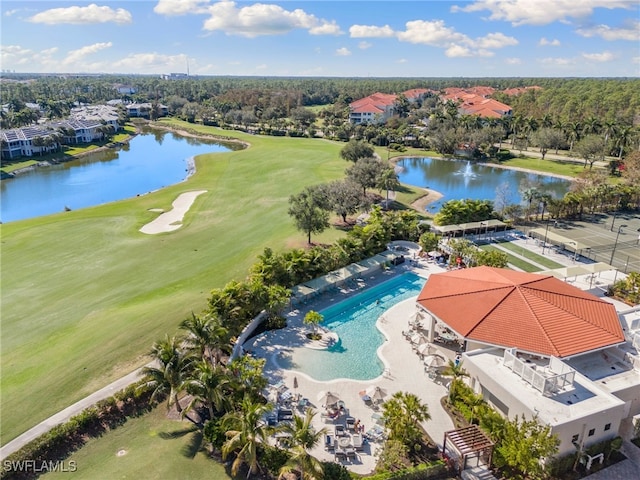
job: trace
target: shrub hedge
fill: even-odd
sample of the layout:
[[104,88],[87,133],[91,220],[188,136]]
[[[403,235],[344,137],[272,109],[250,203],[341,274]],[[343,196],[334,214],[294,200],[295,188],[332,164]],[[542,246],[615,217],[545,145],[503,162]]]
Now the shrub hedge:
[[[38,471],[37,466],[53,463],[63,460],[86,443],[88,439],[101,436],[105,431],[113,429],[125,423],[128,418],[139,416],[150,411],[162,398],[151,403],[152,389],[147,387],[145,383],[140,381],[117,392],[111,397],[101,400],[94,406],[89,407],[71,418],[66,422],[55,426],[51,430],[30,442],[3,460],[0,478],[4,480],[12,479],[31,479],[36,478],[46,471]],[[16,468],[20,464],[24,468]]]

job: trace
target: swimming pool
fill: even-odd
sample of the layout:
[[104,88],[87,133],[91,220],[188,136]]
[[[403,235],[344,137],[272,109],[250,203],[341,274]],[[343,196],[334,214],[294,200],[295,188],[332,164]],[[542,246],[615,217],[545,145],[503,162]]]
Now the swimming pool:
[[303,347],[294,349],[292,354],[278,360],[283,368],[300,371],[319,381],[326,381],[342,378],[358,380],[367,380],[375,378],[382,374],[384,366],[377,354],[377,349],[384,343],[384,336],[375,325],[377,320],[385,311],[403,300],[418,295],[426,280],[412,273],[404,273],[319,312],[325,317],[322,326],[337,333],[340,340],[326,350],[315,350]]

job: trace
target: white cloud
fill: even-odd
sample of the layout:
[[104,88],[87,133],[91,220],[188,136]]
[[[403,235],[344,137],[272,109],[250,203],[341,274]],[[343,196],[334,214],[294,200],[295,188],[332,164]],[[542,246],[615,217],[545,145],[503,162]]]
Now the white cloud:
[[559,40],[557,39],[549,40],[544,37],[542,37],[539,41],[538,45],[541,46],[560,46],[561,44]]
[[18,66],[25,65],[31,68],[36,65],[42,65],[41,71],[54,71],[59,62],[54,61],[52,55],[56,53],[59,48],[53,47],[37,52],[31,50],[18,45],[0,45],[0,63],[5,68],[12,69]]
[[405,58],[401,58],[397,60],[396,63],[401,64],[407,63],[409,61]]
[[522,60],[520,58],[512,57],[514,58],[509,58],[505,59],[505,63],[509,65],[518,65],[522,64]]
[[617,9],[615,8],[632,9],[637,9],[637,0],[515,0],[477,0],[471,4],[461,7],[455,5],[451,7],[451,12],[472,12],[487,11],[491,12],[488,20],[499,20],[511,22],[515,26],[527,24],[532,25],[544,25],[558,21],[565,21],[570,18],[585,18],[591,16],[596,8]]
[[86,24],[107,23],[111,22],[119,24],[128,24],[132,22],[132,17],[130,12],[121,8],[115,10],[107,6],[98,6],[95,4],[91,4],[85,7],[75,6],[63,8],[55,8],[41,12],[27,19],[33,23],[40,23],[52,25],[57,24]]
[[266,70],[268,68],[267,64],[260,64],[255,67],[257,71],[258,70]]
[[373,44],[369,42],[365,41],[362,41],[358,43],[358,48],[365,50],[373,46]]
[[309,33],[313,35],[340,35],[343,33],[339,26],[335,21],[327,22],[322,21],[325,22],[309,29]]
[[583,53],[582,56],[583,58],[591,61],[602,62],[607,62],[612,61],[615,57],[614,53],[607,51],[599,53]]
[[111,63],[109,66],[114,72],[127,72],[134,71],[142,73],[157,73],[175,71],[184,71],[187,60],[187,55],[183,54],[175,55],[166,55],[153,52],[151,53],[143,53],[131,54],[124,58]]
[[343,47],[336,50],[336,55],[341,56],[349,56],[353,53],[345,47]]
[[349,28],[350,36],[353,38],[386,38],[393,37],[395,34],[394,30],[388,25],[385,25],[381,27],[377,26],[363,25],[353,25]]
[[424,20],[414,20],[406,23],[406,31],[396,33],[399,40],[412,43],[443,47],[451,46],[456,43],[466,43],[470,40],[466,35],[456,32],[455,29],[446,26],[443,20],[426,21]]
[[312,34],[329,34],[336,35],[342,33],[335,22],[329,22],[307,13],[301,9],[290,11],[276,5],[270,5],[257,3],[249,6],[237,8],[235,2],[223,0],[208,7],[209,18],[204,22],[204,29],[210,31],[222,31],[230,35],[238,35],[250,38],[265,35],[283,34],[295,29],[306,29]]
[[484,37],[480,37],[476,39],[474,43],[478,48],[485,49],[497,49],[502,48],[508,46],[514,46],[519,44],[518,40],[513,37],[509,37],[503,34],[498,32],[499,33],[489,33]]
[[[456,31],[453,27],[447,26],[443,20],[415,20],[406,22],[404,31],[395,31],[388,25],[381,26],[365,25],[354,25],[349,28],[351,38],[386,38],[395,36],[399,41],[436,47],[445,49],[445,55],[449,57],[468,57],[472,56],[489,57],[494,55],[493,50],[519,44],[516,38],[507,36],[499,32],[490,33],[485,36],[473,39],[466,35]],[[361,42],[360,48],[368,48],[371,44]]]
[[453,45],[446,49],[445,54],[446,56],[451,58],[460,57],[470,57],[474,55],[469,48],[459,45]]
[[575,63],[575,59],[570,58],[554,57],[548,57],[546,58],[540,59],[538,60],[539,62],[547,65],[562,66],[571,65]]
[[11,16],[20,11],[20,9],[12,9],[4,12],[4,15],[7,16]]
[[576,29],[576,32],[582,36],[589,38],[596,36],[608,41],[624,40],[640,42],[640,21],[631,22],[630,26],[621,28],[613,28],[607,25],[602,24],[593,27]]
[[637,57],[632,57],[631,62],[635,64],[640,64],[640,56],[635,56]]
[[72,65],[81,60],[86,56],[111,47],[113,43],[109,42],[103,42],[101,43],[96,43],[91,45],[85,46],[79,49],[69,51],[67,56],[62,63],[66,65]]
[[200,14],[208,12],[206,8],[209,4],[211,0],[158,0],[157,4],[154,8],[154,12],[161,15],[172,16],[176,16],[188,14]]

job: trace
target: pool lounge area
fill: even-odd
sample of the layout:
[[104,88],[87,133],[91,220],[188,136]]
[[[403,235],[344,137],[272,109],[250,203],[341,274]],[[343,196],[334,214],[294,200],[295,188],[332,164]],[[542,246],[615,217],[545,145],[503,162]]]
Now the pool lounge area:
[[[420,286],[429,274],[446,271],[435,264],[420,261],[403,263],[385,270],[378,270],[364,277],[361,285],[329,290],[311,299],[304,305],[289,311],[287,328],[263,333],[246,343],[245,348],[250,350],[254,356],[266,358],[265,373],[271,386],[267,395],[278,407],[273,416],[274,421],[295,414],[302,414],[308,406],[315,411],[314,425],[316,429],[327,428],[327,439],[310,452],[319,460],[340,462],[351,471],[362,474],[371,473],[375,467],[376,453],[385,438],[378,401],[372,401],[361,393],[379,388],[389,396],[398,391],[412,392],[419,396],[429,407],[432,418],[425,426],[435,443],[441,444],[445,431],[453,429],[453,424],[440,405],[440,398],[446,394],[446,380],[429,377],[422,360],[402,335],[410,318],[416,313],[415,301],[419,288],[412,294],[398,299],[392,306],[383,308],[371,327],[385,338],[368,362],[381,363],[377,370],[364,379],[340,378],[341,373],[334,374],[332,379],[322,381],[298,369],[296,365],[281,361],[309,343],[305,336],[310,328],[301,322],[305,314],[310,310],[322,312],[360,304],[359,295],[363,298],[373,297],[372,302],[376,307],[376,292],[384,294],[392,286],[417,280]],[[321,396],[327,392],[337,395],[343,409],[336,414],[334,407],[338,404],[326,404]],[[358,421],[358,432],[352,428]]]

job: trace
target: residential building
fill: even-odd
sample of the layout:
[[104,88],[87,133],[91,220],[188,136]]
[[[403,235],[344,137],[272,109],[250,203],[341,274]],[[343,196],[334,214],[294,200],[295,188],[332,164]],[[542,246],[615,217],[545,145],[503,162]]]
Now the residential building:
[[89,143],[93,141],[100,140],[105,136],[103,129],[105,124],[99,120],[92,120],[70,119],[68,120],[52,123],[51,122],[50,127],[59,130],[63,135],[64,140],[63,141],[64,144],[74,144]]
[[450,88],[446,89],[442,97],[443,101],[452,100],[458,104],[458,112],[462,115],[477,115],[484,118],[499,118],[512,115],[512,108],[508,105],[488,97],[496,91],[491,87],[474,87],[469,89],[455,88]]
[[28,156],[42,155],[59,148],[59,143],[52,135],[54,131],[38,126],[25,127],[0,131],[0,135],[1,155],[3,159],[13,159]]
[[[126,106],[129,116],[131,117],[150,118],[150,113],[153,107],[152,103],[131,103]],[[164,116],[168,115],[168,107],[162,104],[158,104],[158,116]]]
[[349,121],[355,124],[380,124],[384,123],[395,113],[394,106],[397,96],[393,94],[387,94],[378,92],[362,99],[352,102],[349,106],[350,110]]
[[116,107],[112,105],[86,105],[88,106],[77,107],[73,108],[70,113],[70,119],[77,120],[94,121],[98,121],[104,124],[110,125],[115,131],[119,131],[118,116],[119,118],[118,112]]

